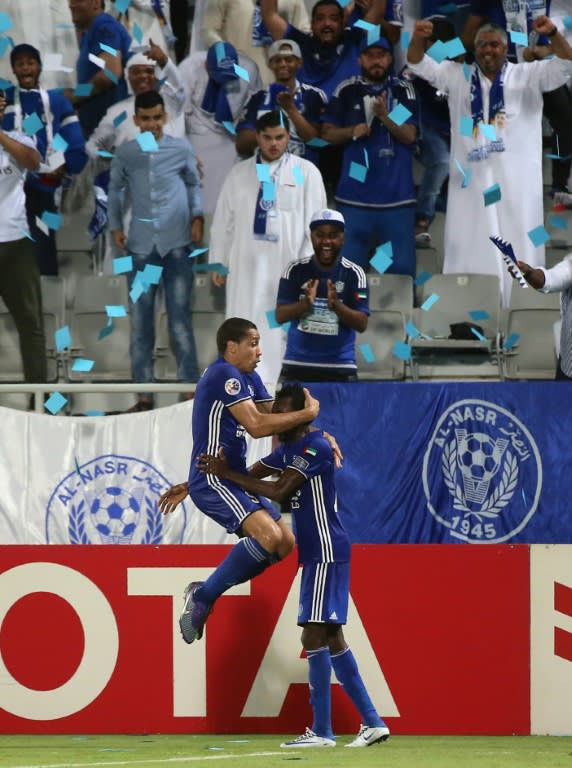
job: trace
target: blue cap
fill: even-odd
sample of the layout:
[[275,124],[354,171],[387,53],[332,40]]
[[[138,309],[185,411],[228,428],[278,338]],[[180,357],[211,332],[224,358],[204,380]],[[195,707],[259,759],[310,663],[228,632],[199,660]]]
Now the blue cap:
[[381,37],[376,40],[369,43],[367,35],[364,34],[363,40],[361,42],[359,48],[359,52],[360,54],[368,48],[377,47],[385,49],[391,53],[393,52],[393,48],[391,44],[385,37]]
[[42,66],[41,57],[39,51],[33,46],[30,44],[25,43],[16,45],[11,51],[10,56],[10,62],[12,67],[13,67],[16,59],[20,56],[25,55],[36,59],[40,66]]

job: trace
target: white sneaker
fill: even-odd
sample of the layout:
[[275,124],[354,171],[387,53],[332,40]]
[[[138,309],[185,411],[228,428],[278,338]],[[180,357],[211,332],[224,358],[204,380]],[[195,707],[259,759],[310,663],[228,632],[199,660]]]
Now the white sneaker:
[[335,739],[318,736],[311,729],[306,728],[305,733],[302,735],[290,741],[285,742],[280,745],[282,748],[301,747],[335,747],[336,743]]
[[344,745],[347,747],[368,747],[374,744],[385,741],[389,738],[390,732],[386,725],[374,727],[372,726],[361,725],[357,736],[351,743]]

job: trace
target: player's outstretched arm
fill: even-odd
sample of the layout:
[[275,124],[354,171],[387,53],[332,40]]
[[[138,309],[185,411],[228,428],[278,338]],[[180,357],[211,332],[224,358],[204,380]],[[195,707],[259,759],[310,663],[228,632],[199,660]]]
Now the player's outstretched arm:
[[188,494],[188,488],[187,481],[173,486],[159,497],[158,506],[160,512],[165,515],[171,512],[185,499]]
[[286,413],[261,413],[252,400],[245,400],[229,407],[234,417],[247,431],[254,438],[264,437],[286,431],[303,424],[312,422],[317,416],[319,412],[319,402],[305,389],[305,405],[303,409]]

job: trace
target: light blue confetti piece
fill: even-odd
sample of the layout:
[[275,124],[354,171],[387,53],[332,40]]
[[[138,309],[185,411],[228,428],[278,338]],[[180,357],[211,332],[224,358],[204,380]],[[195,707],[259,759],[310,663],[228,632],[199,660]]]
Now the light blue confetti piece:
[[163,267],[159,265],[146,264],[143,271],[143,277],[146,279],[147,283],[154,284],[158,285],[160,281],[163,270]]
[[364,163],[367,169],[369,170],[369,158],[367,150],[365,148],[363,149],[364,155]]
[[501,189],[498,183],[486,189],[483,193],[484,203],[485,207],[496,203],[501,200]]
[[446,58],[453,59],[466,53],[466,50],[460,38],[457,37],[447,42],[446,41],[444,45],[446,54]]
[[428,55],[438,63],[441,63],[446,57],[446,48],[444,42],[437,40],[426,52],[427,56]]
[[56,152],[61,152],[65,153],[69,145],[67,141],[58,133],[53,137],[51,148]]
[[414,281],[414,285],[419,286],[424,284],[433,277],[432,272],[424,271],[417,275]]
[[276,195],[275,184],[272,182],[262,182],[262,199],[269,202],[271,201],[275,201]]
[[132,288],[136,286],[141,288],[143,293],[148,290],[150,283],[147,276],[145,275],[143,271],[137,271],[134,277],[132,284]]
[[128,116],[126,111],[124,110],[118,115],[113,119],[113,124],[115,127],[119,127],[127,118]]
[[551,226],[556,229],[567,229],[568,227],[567,221],[562,217],[552,214],[548,214],[548,221]]
[[271,178],[269,166],[266,164],[260,163],[256,163],[256,171],[257,177],[260,182],[271,182]]
[[69,326],[66,325],[56,330],[54,335],[55,339],[56,351],[59,352],[63,351],[65,349],[70,347],[72,343],[72,339],[70,331]]
[[339,5],[343,8],[344,8],[353,0],[338,0]]
[[99,42],[99,46],[101,50],[110,54],[115,57],[116,55],[117,57],[117,50],[101,42]]
[[135,279],[129,292],[129,297],[132,303],[135,304],[141,296],[145,293],[146,289],[144,285],[140,280],[135,282]]
[[463,62],[463,74],[466,81],[469,82],[471,77],[471,69],[469,65],[465,62]]
[[392,120],[395,124],[399,126],[404,124],[412,115],[411,111],[401,104],[397,104],[391,111],[388,115],[388,118]]
[[370,263],[379,274],[385,273],[393,263],[392,257],[380,246],[376,251],[374,255],[370,261]]
[[317,148],[322,148],[329,145],[329,142],[319,137],[315,137],[305,143],[308,144],[306,145]]
[[379,28],[378,26],[366,21],[362,19],[359,19],[352,25],[357,28],[363,29],[369,32]]
[[137,221],[138,220],[145,223],[153,223],[154,219],[150,218],[145,218],[137,217]]
[[123,305],[106,305],[105,307],[106,313],[109,318],[127,317],[127,311]]
[[204,248],[199,248],[195,249],[188,254],[188,258],[195,258],[201,255],[209,250],[207,247],[202,247]]
[[511,30],[509,32],[510,39],[513,44],[522,46],[527,47],[528,45],[528,38],[527,33]]
[[379,40],[381,36],[381,30],[380,25],[372,25],[372,29],[368,30],[367,35],[367,41],[370,46]]
[[405,326],[405,330],[408,336],[413,339],[417,338],[421,335],[420,332],[410,319]]
[[466,170],[464,174],[464,178],[461,186],[462,188],[466,188],[469,186],[472,176],[473,171],[472,167],[469,166]]
[[215,43],[215,52],[217,63],[219,63],[226,58],[225,47],[223,41],[219,41]]
[[363,358],[366,363],[372,363],[376,361],[376,357],[372,349],[371,345],[366,343],[359,344],[359,350]]
[[0,57],[3,57],[12,46],[11,43],[11,38],[7,37],[0,37]]
[[215,272],[223,276],[229,275],[230,270],[226,267],[222,263],[218,263],[206,264],[192,264],[192,272]]
[[516,333],[512,333],[504,342],[503,347],[505,350],[509,350],[513,348],[517,344],[520,339],[520,334]]
[[22,228],[18,228],[22,235],[33,242],[36,242],[34,238],[31,236],[30,232],[25,230]]
[[527,232],[529,238],[535,247],[538,247],[544,244],[550,240],[550,235],[547,231],[544,226],[541,225]]
[[400,340],[394,341],[393,350],[393,355],[405,362],[411,360],[411,352],[412,350],[410,345]]
[[222,124],[225,129],[232,135],[236,135],[236,128],[234,124],[232,122],[228,121],[223,121]]
[[491,124],[487,124],[481,121],[478,125],[479,132],[489,141],[497,141],[497,136],[495,126]]
[[459,129],[460,135],[471,138],[473,135],[473,121],[472,117],[463,115],[460,118],[460,125]]
[[294,179],[296,184],[300,186],[304,184],[304,175],[301,167],[297,165],[294,165],[292,170]]
[[400,43],[402,50],[406,50],[409,46],[411,39],[411,32],[409,31],[402,31],[400,38]]
[[13,23],[8,13],[3,11],[0,15],[0,34],[3,34],[9,30],[13,27]]
[[115,275],[124,274],[133,271],[133,261],[132,256],[128,255],[129,256],[118,257],[113,259],[113,274]]
[[53,415],[57,414],[66,404],[68,401],[62,394],[58,392],[54,392],[44,403],[44,407]]
[[428,311],[434,306],[434,304],[440,300],[440,296],[434,292],[427,298],[421,306],[421,310]]
[[146,131],[139,134],[136,139],[142,151],[147,152],[157,152],[159,148],[155,138],[153,134],[149,131]]
[[367,167],[361,164],[351,161],[348,175],[352,178],[361,183],[365,182],[366,177],[367,173]]
[[235,63],[233,66],[234,72],[243,80],[247,82],[250,82],[250,77],[248,71],[242,67]]
[[114,329],[114,325],[111,317],[110,316],[107,323],[99,332],[98,337],[98,341],[101,341],[112,333]]
[[104,68],[104,70],[103,71],[107,78],[117,85],[118,83],[118,78],[116,74],[112,72],[109,68]]
[[5,90],[15,87],[11,81],[1,78],[0,79],[0,88],[1,88]]
[[133,36],[137,42],[137,43],[141,44],[143,40],[144,36],[143,32],[140,26],[135,22],[134,22],[132,26],[132,32]]
[[72,371],[77,372],[90,372],[94,366],[95,362],[96,361],[88,359],[80,358],[76,358],[72,366]]
[[125,13],[128,9],[130,5],[131,1],[132,0],[115,0],[114,5],[115,9],[120,13]]
[[47,211],[44,211],[41,216],[41,221],[50,229],[54,231],[58,231],[61,225],[62,221],[62,216],[59,214]]
[[93,83],[79,83],[75,88],[73,93],[76,97],[81,98],[89,98],[93,90]]
[[472,320],[476,322],[480,320],[487,320],[491,318],[488,312],[484,310],[473,310],[468,313]]
[[44,124],[36,112],[35,112],[23,118],[22,125],[23,129],[26,135],[31,136],[35,135],[38,131],[44,128]]
[[89,417],[100,417],[105,415],[105,412],[98,410],[88,410],[84,412],[84,416]]
[[459,12],[459,6],[454,2],[450,2],[439,6],[436,10],[437,13],[446,15],[451,14],[455,14]]
[[563,18],[563,22],[566,29],[572,30],[572,16],[566,16]]
[[103,150],[97,150],[97,155],[104,158],[112,158],[114,157],[113,153]]
[[276,318],[275,310],[270,310],[265,313],[269,329],[273,329],[279,328],[281,327]]
[[478,340],[482,341],[486,341],[486,337],[475,328],[471,326],[470,329],[473,334]]

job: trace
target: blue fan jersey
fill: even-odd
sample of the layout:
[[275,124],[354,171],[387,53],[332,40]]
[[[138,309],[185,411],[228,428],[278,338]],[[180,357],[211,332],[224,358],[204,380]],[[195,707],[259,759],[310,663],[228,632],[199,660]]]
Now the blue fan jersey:
[[319,431],[312,431],[293,443],[281,443],[275,451],[261,460],[264,465],[281,472],[290,467],[302,474],[306,481],[289,501],[291,513],[292,511],[300,564],[317,563],[346,562],[350,560],[351,547],[348,536],[338,516],[334,473],[335,469],[331,446]]
[[305,287],[311,280],[320,280],[312,311],[297,321],[292,321],[288,331],[286,352],[283,360],[283,364],[302,365],[317,367],[356,369],[355,348],[355,330],[340,323],[338,316],[328,306],[328,296],[327,279],[332,280],[335,285],[339,300],[349,307],[369,314],[367,280],[362,268],[345,258],[339,258],[331,270],[322,270],[311,256],[292,262],[286,267],[279,284],[277,305],[298,302],[305,294]]
[[189,491],[200,489],[207,486],[207,476],[196,468],[196,461],[199,454],[204,453],[217,455],[220,448],[223,448],[229,467],[240,472],[246,472],[246,430],[232,415],[229,407],[251,398],[254,402],[272,402],[273,398],[268,392],[257,373],[243,374],[236,367],[220,357],[208,367],[197,384],[193,406],[192,425],[193,445],[189,477]]

